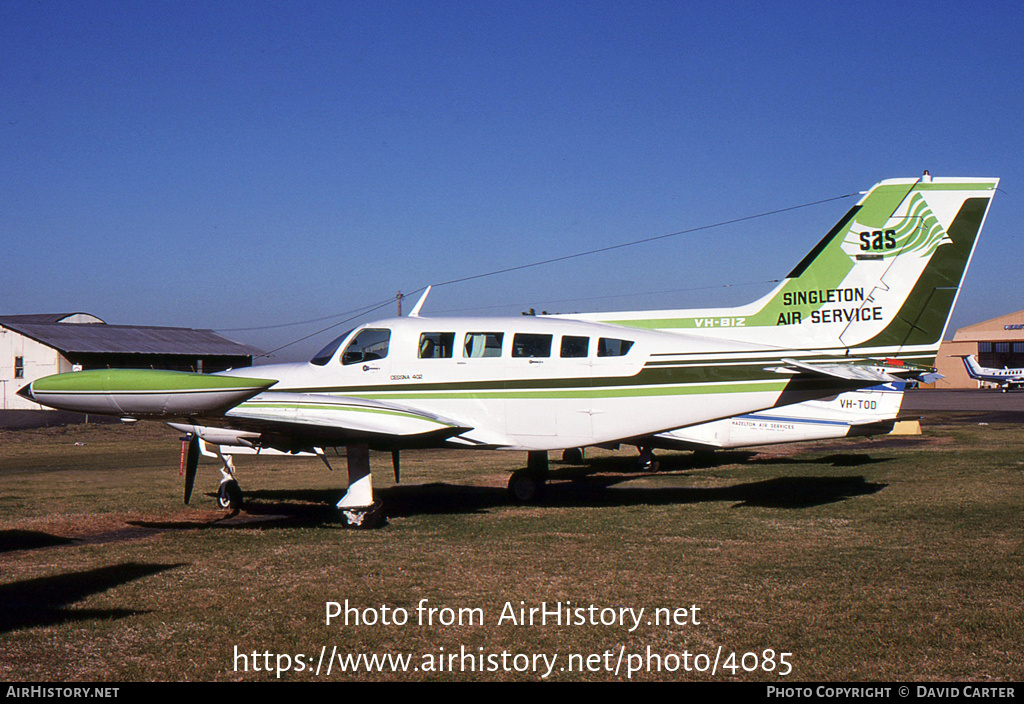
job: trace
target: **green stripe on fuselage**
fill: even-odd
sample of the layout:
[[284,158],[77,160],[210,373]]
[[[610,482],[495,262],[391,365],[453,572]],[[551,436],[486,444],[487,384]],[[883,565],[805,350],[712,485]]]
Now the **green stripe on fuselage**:
[[449,399],[550,399],[617,398],[651,396],[676,396],[760,392],[782,392],[790,380],[782,379],[778,381],[735,383],[658,386],[633,386],[619,387],[554,389],[546,390],[541,389],[520,391],[506,390],[479,391],[473,392],[424,392],[402,391],[390,393],[379,393],[359,394],[363,398],[380,400]]
[[[765,369],[785,365],[780,358],[730,360],[728,364],[698,361],[651,361],[637,374],[628,376],[536,378],[531,379],[460,382],[408,382],[385,384],[277,389],[295,393],[313,393],[347,395],[364,398],[406,400],[423,398],[442,399],[501,398],[588,398],[638,396],[690,395],[701,393],[737,393],[753,391],[778,391],[795,381],[793,377],[772,372]],[[836,354],[832,361],[849,363],[851,358]],[[815,361],[828,361],[830,357],[815,355]]]

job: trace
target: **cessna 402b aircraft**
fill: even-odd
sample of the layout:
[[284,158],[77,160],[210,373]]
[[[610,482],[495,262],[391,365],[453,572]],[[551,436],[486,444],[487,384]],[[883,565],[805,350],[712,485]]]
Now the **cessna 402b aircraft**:
[[[349,480],[347,492],[337,504],[345,523],[364,526],[381,524],[384,513],[372,490],[368,449],[392,450],[399,450],[428,447],[456,447],[527,451],[529,465],[509,480],[512,491],[528,496],[545,481],[548,451],[613,443],[642,445],[652,438],[720,420],[913,378],[932,365],[998,182],[994,179],[932,178],[886,180],[874,186],[810,252],[772,293],[745,307],[699,311],[674,310],[555,316],[428,318],[420,315],[423,297],[408,316],[369,323],[339,337],[307,363],[264,365],[210,375],[152,370],[91,370],[48,376],[32,382],[19,393],[37,402],[58,409],[167,422],[191,435],[187,456],[186,498],[190,492],[201,444],[324,455],[324,447],[346,447]],[[228,507],[241,499],[230,456],[216,450],[223,463],[220,502]]]

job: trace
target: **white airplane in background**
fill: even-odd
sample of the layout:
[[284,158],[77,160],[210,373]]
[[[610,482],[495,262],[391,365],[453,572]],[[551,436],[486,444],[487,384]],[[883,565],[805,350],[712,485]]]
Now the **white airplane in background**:
[[1000,369],[981,366],[973,355],[956,355],[961,357],[970,378],[980,381],[994,383],[1004,392],[1024,385],[1024,369],[1019,368],[1015,369],[1004,368]]
[[[50,376],[32,382],[18,393],[41,404],[67,410],[167,422],[190,433],[186,495],[190,492],[200,444],[323,454],[326,447],[346,447],[349,489],[337,505],[347,524],[365,526],[381,524],[384,513],[372,490],[368,450],[456,447],[527,451],[529,467],[513,474],[509,487],[543,484],[549,451],[613,443],[632,444],[694,426],[913,378],[932,364],[998,183],[997,179],[926,178],[885,180],[873,187],[773,292],[749,306],[701,311],[666,311],[502,318],[421,318],[426,293],[407,317],[371,322],[339,337],[307,363],[267,365],[211,374],[139,370],[91,370]],[[222,466],[221,505],[235,505],[241,499],[230,456],[218,450]]]

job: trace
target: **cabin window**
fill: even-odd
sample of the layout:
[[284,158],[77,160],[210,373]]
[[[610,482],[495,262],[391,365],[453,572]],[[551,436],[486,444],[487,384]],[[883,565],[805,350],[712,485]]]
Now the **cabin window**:
[[631,341],[609,338],[599,338],[597,357],[614,357],[623,356],[627,354],[634,343]]
[[14,379],[24,379],[24,360],[23,356],[16,356],[14,359]]
[[582,358],[587,357],[589,345],[589,337],[570,336],[563,336],[561,340],[560,357],[565,358]]
[[550,357],[553,335],[537,334],[517,333],[513,339],[512,357],[521,358],[545,358]]
[[467,333],[465,340],[464,351],[464,357],[469,358],[500,357],[502,351],[503,333]]
[[321,366],[326,365],[333,357],[335,353],[345,339],[351,334],[352,330],[348,330],[342,335],[336,338],[318,352],[314,356],[309,363]]
[[455,335],[451,332],[430,332],[421,334],[419,342],[418,353],[418,357],[422,359],[452,358],[453,354],[454,339]]
[[391,331],[387,329],[378,329],[368,328],[358,332],[346,348],[342,356],[342,364],[347,365],[386,358],[388,351]]

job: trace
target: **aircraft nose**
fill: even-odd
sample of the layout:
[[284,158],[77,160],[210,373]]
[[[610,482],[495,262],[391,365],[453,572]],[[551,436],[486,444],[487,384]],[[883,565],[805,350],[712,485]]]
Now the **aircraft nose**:
[[21,388],[21,389],[15,393],[20,396],[34,402],[36,401],[32,393],[31,386],[33,385],[30,383]]

